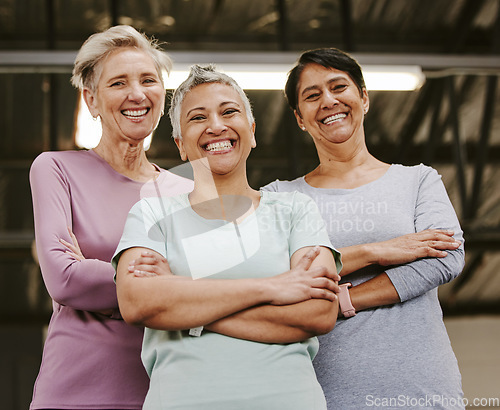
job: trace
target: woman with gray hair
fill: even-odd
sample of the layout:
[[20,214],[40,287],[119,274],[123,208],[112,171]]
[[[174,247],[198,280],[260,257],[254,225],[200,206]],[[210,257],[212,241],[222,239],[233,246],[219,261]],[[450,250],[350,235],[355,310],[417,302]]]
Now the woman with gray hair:
[[[314,202],[304,194],[259,192],[250,187],[246,176],[246,160],[256,144],[254,133],[255,125],[247,97],[234,80],[211,67],[194,66],[188,78],[174,93],[170,113],[176,142],[182,159],[190,161],[194,172],[194,188],[191,193],[167,198],[145,198],[131,209],[113,261],[116,265],[118,299],[124,319],[131,324],[146,326],[142,354],[143,362],[152,381],[143,409],[207,409],[219,410],[251,409],[326,410],[325,398],[314,373],[311,361],[318,349],[316,335],[326,333],[335,325],[338,309],[336,294],[340,261],[327,236],[324,223]],[[235,315],[251,318],[255,313],[267,315],[269,321],[256,327],[250,325],[224,330],[225,322]],[[286,328],[281,338],[269,339],[267,331]]]
[[159,47],[157,43],[129,26],[116,26],[88,38],[79,51],[74,66],[72,82],[81,92],[93,117],[99,117],[102,125],[102,136],[96,148],[88,150],[41,153],[34,161],[30,172],[37,252],[44,281],[53,302],[53,311],[45,343],[41,368],[35,384],[31,409],[141,409],[149,381],[140,360],[143,329],[126,325],[119,312],[111,258],[119,240],[128,210],[141,198],[159,191],[163,196],[192,190],[192,182],[161,169],[147,160],[143,142],[156,128],[164,109],[165,91],[162,75],[170,71],[171,60]]

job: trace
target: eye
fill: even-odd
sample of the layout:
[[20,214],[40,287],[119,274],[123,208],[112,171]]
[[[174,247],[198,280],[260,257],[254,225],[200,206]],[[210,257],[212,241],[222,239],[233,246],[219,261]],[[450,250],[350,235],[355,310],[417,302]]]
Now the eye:
[[349,86],[346,84],[338,84],[333,87],[333,91],[340,92],[346,89]]
[[116,81],[112,83],[111,82],[110,87],[114,87],[123,85],[125,83],[122,81]]
[[144,83],[155,84],[159,81],[158,80],[154,78],[146,78],[144,81]]
[[313,93],[306,95],[304,98],[305,101],[314,101],[319,98],[320,94],[318,93]]
[[197,115],[193,115],[189,120],[190,121],[199,121],[205,119],[205,116],[201,114],[195,114]]
[[235,108],[226,108],[228,109],[224,110],[223,115],[231,115],[235,113],[239,112],[239,110]]

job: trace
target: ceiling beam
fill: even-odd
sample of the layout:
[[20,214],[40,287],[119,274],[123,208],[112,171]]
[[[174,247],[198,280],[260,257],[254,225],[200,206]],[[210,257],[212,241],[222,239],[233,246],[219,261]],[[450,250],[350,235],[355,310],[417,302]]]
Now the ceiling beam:
[[341,23],[343,44],[344,50],[348,52],[354,52],[354,47],[352,23],[352,13],[351,4],[350,0],[341,0],[340,4],[341,8]]
[[[425,71],[427,76],[432,77],[446,76],[456,74],[487,75],[500,75],[500,55],[460,55],[408,54],[352,53],[353,57],[362,65],[418,65]],[[301,54],[297,52],[286,51],[278,52],[222,52],[172,51],[168,53],[174,61],[175,65],[187,67],[195,63],[235,64],[262,65],[281,65],[288,70],[296,61]],[[10,51],[2,50],[0,54],[0,72],[70,72],[77,53],[73,50],[42,50]]]

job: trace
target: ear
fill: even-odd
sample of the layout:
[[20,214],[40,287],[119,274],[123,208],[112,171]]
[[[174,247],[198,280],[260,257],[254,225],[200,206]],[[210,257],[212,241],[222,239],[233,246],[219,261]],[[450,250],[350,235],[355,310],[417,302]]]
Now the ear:
[[306,130],[305,127],[303,120],[300,114],[297,110],[294,110],[294,114],[298,125],[304,132]]
[[99,114],[97,107],[97,102],[96,98],[91,90],[85,87],[82,91],[82,95],[85,102],[91,114],[94,118],[98,116]]
[[256,127],[256,123],[254,122],[251,127],[252,136],[251,143],[251,147],[254,148],[255,148],[257,144],[256,145],[255,131]]
[[185,150],[183,140],[179,138],[174,139],[174,140],[178,148],[180,156],[183,161],[186,161],[187,159],[187,154]]
[[369,97],[366,88],[363,88],[362,97],[364,113],[366,114],[368,112],[370,103],[369,102]]

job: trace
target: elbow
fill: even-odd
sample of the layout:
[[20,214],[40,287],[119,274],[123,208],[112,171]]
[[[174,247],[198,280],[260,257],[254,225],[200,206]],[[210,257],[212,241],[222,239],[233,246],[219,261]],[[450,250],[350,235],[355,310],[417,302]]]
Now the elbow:
[[146,319],[136,312],[135,313],[132,309],[124,308],[124,307],[120,305],[119,310],[120,308],[120,313],[124,321],[128,324],[134,326],[145,326],[145,323]]
[[321,335],[326,334],[333,330],[338,316],[338,301],[322,301],[322,308],[309,322],[307,331],[313,336],[317,336]]
[[147,321],[148,317],[147,313],[138,299],[132,294],[126,290],[117,287],[118,304],[121,316],[126,323],[131,325],[138,326],[144,326]]
[[118,300],[119,307],[120,313],[123,319],[127,324],[135,326],[144,326],[147,319],[141,312],[140,310],[130,305],[130,303],[123,301]]
[[465,265],[465,253],[463,247],[461,247],[456,250],[448,253],[448,255],[442,260],[444,265],[443,274],[443,282],[447,283],[451,281],[460,275]]

